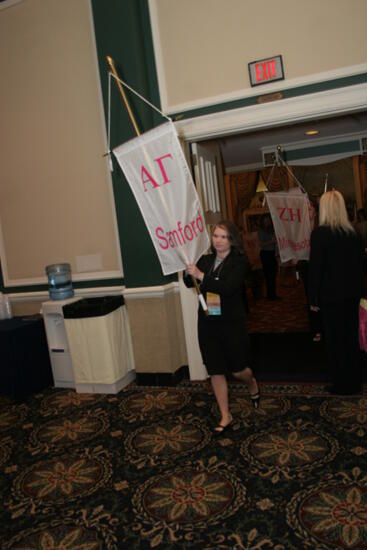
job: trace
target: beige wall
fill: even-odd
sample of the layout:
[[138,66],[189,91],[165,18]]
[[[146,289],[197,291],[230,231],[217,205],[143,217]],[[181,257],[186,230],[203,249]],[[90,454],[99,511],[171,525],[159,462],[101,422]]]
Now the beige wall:
[[[289,86],[297,81],[306,82],[315,74],[339,70],[344,74],[346,68],[367,63],[367,43],[366,36],[367,0],[281,0],[277,2],[264,0],[149,0],[154,34],[156,55],[164,106],[167,111],[186,106],[199,101],[211,101],[227,95],[237,97],[247,93],[250,87],[248,68],[249,62],[280,54],[283,58],[286,81],[282,86]],[[257,93],[266,93],[272,88],[280,85],[274,83],[257,89]]]
[[108,276],[121,276],[121,264],[116,225],[111,181],[106,158],[102,157],[106,150],[104,125],[89,0],[26,0],[9,8],[0,10],[0,105],[1,115],[0,146],[1,156],[0,217],[2,232],[2,256],[8,284],[30,284],[45,276],[44,267],[49,264],[67,261],[72,264],[73,278],[78,279],[78,271]]
[[174,292],[168,292],[161,298],[131,298],[127,293],[125,296],[129,317],[134,353],[136,373],[174,373],[183,365],[187,365],[187,360],[182,313],[179,294]]
[[12,312],[13,316],[23,316],[40,314],[42,306],[42,302],[46,300],[34,300],[30,301],[24,300],[26,301],[16,301],[18,302],[12,301],[11,304]]

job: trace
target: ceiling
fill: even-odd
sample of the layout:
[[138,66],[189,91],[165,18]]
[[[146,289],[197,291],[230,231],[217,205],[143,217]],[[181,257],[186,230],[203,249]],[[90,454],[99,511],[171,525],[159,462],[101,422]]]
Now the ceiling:
[[[217,139],[221,148],[225,171],[229,173],[249,169],[254,169],[258,166],[264,165],[261,148],[280,145],[285,150],[284,146],[301,142],[308,146],[313,142],[315,144],[343,136],[359,135],[361,134],[367,136],[367,110],[337,117],[320,119],[287,126],[283,126],[259,131],[233,135]],[[305,131],[317,129],[319,133],[314,136],[306,136]]]

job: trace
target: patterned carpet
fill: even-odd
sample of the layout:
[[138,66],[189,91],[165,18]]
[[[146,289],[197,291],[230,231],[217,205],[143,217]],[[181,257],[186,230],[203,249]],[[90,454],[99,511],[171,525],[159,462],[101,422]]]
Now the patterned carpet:
[[129,387],[116,396],[77,394],[72,390],[48,389],[22,404],[16,404],[4,398],[0,399],[0,465],[1,469],[0,544],[1,549],[136,549],[155,548],[167,550],[181,548],[200,550],[259,549],[289,550],[310,549],[367,548],[367,396],[328,398],[317,384],[263,384],[261,407],[257,412],[252,408],[246,391],[241,384],[230,384],[232,413],[235,419],[230,429],[219,438],[212,434],[219,415],[207,383],[186,384],[174,388]]
[[277,295],[282,299],[274,301],[270,301],[264,298],[265,293],[265,289],[261,287],[259,295],[255,299],[255,295],[249,288],[247,292],[247,298],[249,307],[248,324],[248,329],[249,333],[272,333],[297,332],[309,332],[309,328],[308,311],[304,289],[302,282],[296,279],[294,273],[288,272],[284,275],[278,277],[277,286]]

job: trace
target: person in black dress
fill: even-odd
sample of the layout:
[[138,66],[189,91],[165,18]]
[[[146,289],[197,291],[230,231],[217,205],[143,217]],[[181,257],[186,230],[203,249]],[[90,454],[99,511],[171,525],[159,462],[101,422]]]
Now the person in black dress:
[[[309,299],[308,286],[309,288],[308,279],[309,263],[309,259],[306,259],[298,261],[297,266],[297,270],[300,275],[304,288],[307,304],[307,309],[308,313],[310,330],[312,335],[313,342],[320,342],[322,338],[322,325],[321,314],[319,310],[315,311],[310,308]],[[314,204],[309,200],[309,208],[310,220],[311,228],[314,229],[318,224],[318,217],[317,210]]]
[[361,376],[360,353],[358,341],[359,311],[359,301],[363,293],[363,264],[364,254],[362,242],[349,221],[343,197],[338,191],[332,190],[323,194],[320,200],[319,211],[319,226],[311,233],[311,247],[309,269],[309,301],[311,309],[321,312],[332,387],[327,388],[331,393],[344,395],[359,393],[361,389]]
[[208,316],[199,304],[198,319],[198,335],[201,354],[210,378],[215,397],[221,414],[221,419],[215,430],[217,434],[223,433],[230,425],[232,421],[232,416],[229,409],[228,388],[226,374],[230,373],[236,378],[244,382],[248,387],[251,399],[255,409],[259,406],[260,397],[259,388],[251,368],[245,365],[248,361],[249,347],[246,319],[246,298],[245,277],[250,269],[250,265],[242,246],[242,240],[236,226],[227,219],[215,224],[212,236],[212,253],[201,257],[196,265],[188,265],[184,279],[185,284],[189,287],[193,286],[192,277],[196,278],[200,284],[200,288],[208,306]]

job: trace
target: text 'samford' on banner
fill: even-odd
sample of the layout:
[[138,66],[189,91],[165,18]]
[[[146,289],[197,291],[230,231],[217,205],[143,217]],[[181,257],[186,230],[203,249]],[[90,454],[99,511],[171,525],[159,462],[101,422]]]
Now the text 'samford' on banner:
[[278,245],[281,263],[292,260],[296,261],[309,259],[310,247],[310,239],[311,229],[309,203],[307,195],[297,188],[289,192],[284,192],[266,193],[266,198],[273,223]]
[[210,243],[202,210],[196,190],[173,124],[168,122],[118,147],[113,150],[131,188],[142,214],[159,259],[164,276],[184,269],[188,263],[195,263],[208,248]]

